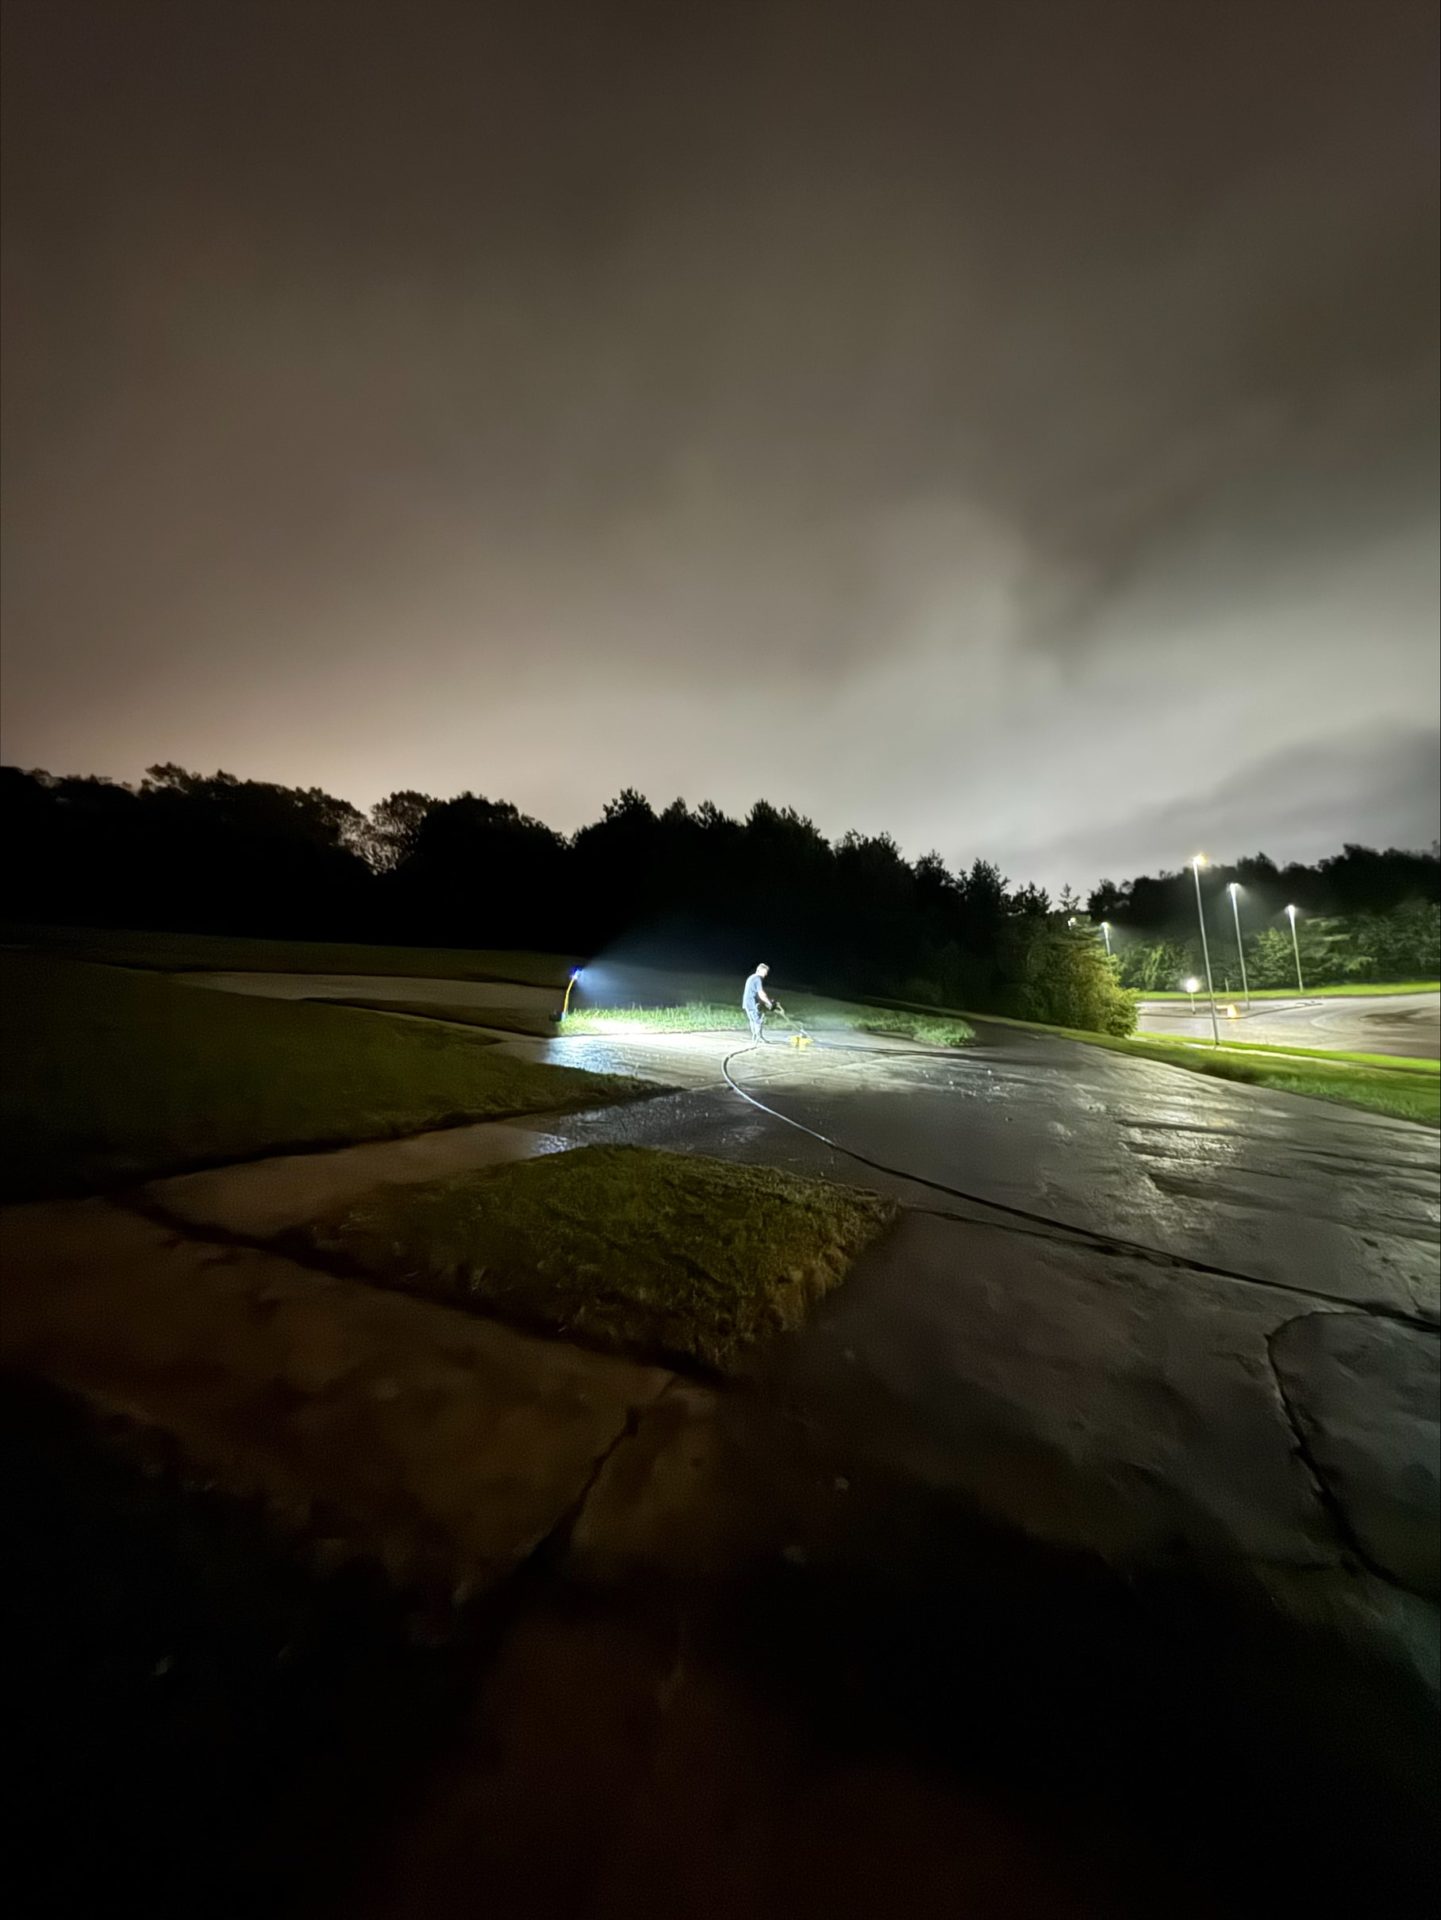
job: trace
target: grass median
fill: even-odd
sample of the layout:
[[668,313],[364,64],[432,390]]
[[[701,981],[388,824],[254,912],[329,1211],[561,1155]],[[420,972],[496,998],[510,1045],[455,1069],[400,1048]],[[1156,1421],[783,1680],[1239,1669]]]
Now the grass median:
[[507,1058],[461,1029],[307,1002],[279,1001],[196,988],[158,976],[63,959],[0,953],[0,1041],[5,1069],[0,1094],[0,1198],[12,1200],[88,1191],[132,1179],[262,1155],[390,1137],[473,1120],[586,1107],[655,1093],[651,1083]]
[[1441,1127],[1441,1063],[1390,1056],[1270,1047],[1257,1043],[1239,1043],[1218,1049],[1206,1043],[1152,1036],[1118,1038],[1082,1031],[984,1015],[977,1017],[985,1023],[1048,1034],[1213,1077],[1321,1099],[1433,1127]]
[[[1340,998],[1362,998],[1435,994],[1441,991],[1441,982],[1431,980],[1394,983],[1355,983],[1304,988],[1252,988],[1248,996],[1228,989],[1223,993],[1218,990],[1216,999],[1239,1003],[1245,999],[1264,1002]],[[1139,1002],[1186,1002],[1198,998],[1204,1001],[1205,995],[1193,996],[1183,990],[1152,990],[1136,989]]]
[[1434,1127],[1441,1126],[1441,1080],[1433,1063],[1391,1060],[1383,1056],[1340,1058],[1247,1046],[1216,1049],[1188,1043],[1121,1043],[1121,1049],[1216,1077],[1325,1100]]
[[[975,1032],[965,1020],[955,1016],[876,1008],[808,995],[790,997],[786,1004],[794,1020],[772,1015],[766,1029],[774,1039],[797,1031],[796,1022],[815,1032],[859,1032],[908,1040],[927,1047],[950,1048],[970,1045]],[[747,1022],[738,1005],[696,1001],[670,1007],[584,1008],[569,1013],[558,1030],[564,1034],[614,1036],[706,1032],[747,1032]]]
[[895,1204],[879,1196],[775,1171],[650,1149],[598,1145],[419,1186],[383,1188],[301,1235],[307,1253],[375,1282],[614,1350],[724,1372],[757,1340],[798,1327],[816,1302],[842,1279],[852,1260],[895,1218]]

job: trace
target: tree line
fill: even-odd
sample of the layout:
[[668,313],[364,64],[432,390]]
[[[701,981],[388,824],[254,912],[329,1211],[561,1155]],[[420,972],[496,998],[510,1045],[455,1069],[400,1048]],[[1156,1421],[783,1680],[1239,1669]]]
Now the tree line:
[[[135,785],[0,767],[7,849],[2,910],[11,922],[471,948],[523,947],[591,956],[620,949],[657,963],[740,970],[764,954],[785,978],[828,990],[1001,1013],[1101,1031],[1129,1032],[1135,1018],[1126,986],[1169,987],[1193,967],[1194,893],[1189,871],[1100,886],[1088,903],[1009,882],[984,858],[955,870],[936,852],[908,862],[889,835],[848,834],[833,843],[797,811],[758,801],[743,819],[678,800],[660,811],[629,788],[577,833],[565,837],[506,801],[397,791],[366,812],[323,792],[162,765]],[[1254,939],[1278,932],[1266,917],[1291,901],[1305,909],[1303,940],[1316,944],[1317,915],[1339,913],[1351,928],[1384,921],[1390,946],[1371,927],[1366,963],[1418,976],[1440,890],[1438,856],[1351,848],[1314,868],[1278,868],[1262,856],[1205,874],[1214,942],[1224,938],[1225,881],[1240,878]],[[1117,955],[1108,961],[1099,930],[1105,920]],[[1273,956],[1258,948],[1256,986]]]
[[[1238,991],[1244,952],[1246,982],[1252,987],[1297,987],[1299,977],[1306,986],[1441,978],[1441,850],[1374,849],[1348,843],[1339,853],[1314,863],[1279,866],[1264,854],[1201,869],[1201,895],[1217,986]],[[1187,868],[1118,883],[1103,880],[1087,901],[1092,920],[1108,927],[1122,984],[1140,991],[1171,989],[1203,970],[1194,875]],[[1289,908],[1296,908],[1296,938],[1292,938]],[[1229,888],[1239,888],[1233,913]]]
[[678,800],[659,812],[634,789],[620,793],[598,819],[567,838],[508,803],[468,793],[447,800],[409,790],[392,794],[366,813],[325,793],[162,765],[136,785],[0,768],[7,850],[3,907],[9,921],[475,948],[518,947],[591,955],[622,949],[653,962],[745,971],[763,954],[784,978],[826,990],[985,1010],[1114,1032],[1130,1031],[1134,1012],[1092,930],[1074,924],[1081,902],[1008,883],[993,864],[979,859],[959,873],[933,853],[908,863],[890,836],[850,834],[833,843],[799,812],[758,801],[743,819]]

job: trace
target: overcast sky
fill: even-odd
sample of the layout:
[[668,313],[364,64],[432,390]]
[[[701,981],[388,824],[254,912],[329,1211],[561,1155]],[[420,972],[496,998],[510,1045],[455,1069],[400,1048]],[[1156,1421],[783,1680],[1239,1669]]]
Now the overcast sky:
[[409,0],[6,0],[4,63],[4,758],[131,779],[156,760],[326,788],[366,805],[395,787],[486,792],[571,830],[624,785],[743,812],[757,796],[798,806],[834,835],[852,826],[1053,885],[1178,865],[1194,850],[1314,857],[1347,839],[1425,845],[1438,833],[1437,90],[1433,0],[1098,0],[680,5]]

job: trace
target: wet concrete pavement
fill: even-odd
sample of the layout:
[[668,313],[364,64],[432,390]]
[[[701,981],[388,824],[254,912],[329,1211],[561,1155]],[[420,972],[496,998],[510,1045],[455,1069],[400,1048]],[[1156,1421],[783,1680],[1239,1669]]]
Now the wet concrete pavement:
[[[1253,1002],[1249,1012],[1239,994],[1217,992],[1218,1007],[1223,1021],[1223,1041],[1385,1054],[1428,1059],[1441,1058],[1441,994],[1430,994]],[[1192,1039],[1211,1039],[1210,1012],[1203,995],[1198,995],[1195,1011],[1186,1002],[1142,1001],[1137,1009],[1140,1032]]]
[[[1434,1404],[1441,1241],[1437,1135],[1420,1128],[1011,1030],[981,1027],[979,1046],[955,1057],[878,1046],[740,1051],[728,1059],[736,1083],[773,1113],[749,1104],[727,1085],[547,1122],[547,1142],[616,1138],[774,1164],[889,1191],[907,1206],[898,1230],[863,1259],[801,1334],[773,1345],[757,1368],[758,1382],[841,1447],[1048,1542],[1148,1563],[1178,1550],[1289,1581],[1363,1565],[1362,1612],[1379,1604],[1393,1634],[1432,1668],[1441,1451]],[[636,1071],[636,1042],[595,1063]],[[1336,1328],[1317,1342],[1308,1325],[1319,1317]],[[1354,1366],[1330,1358],[1341,1337]]]
[[[951,1196],[917,1188],[908,1197],[934,1207],[983,1200],[1311,1295],[1437,1320],[1441,1298],[1441,1139],[1428,1129],[1307,1099],[1221,1081],[1074,1043],[980,1024],[978,1046],[950,1056],[879,1045],[744,1050],[730,1056],[736,1084],[776,1112],[904,1175],[958,1190]],[[696,1035],[689,1051],[715,1077],[712,1090],[619,1113],[580,1115],[558,1127],[565,1137],[625,1137],[731,1155],[792,1158],[864,1184],[874,1173],[747,1106],[721,1079],[725,1042]],[[542,1042],[543,1058],[610,1071],[658,1070],[645,1042]]]
[[[799,1052],[782,1044],[736,1053],[734,1035],[700,1034],[500,1040],[502,1050],[549,1063],[634,1075],[718,1098],[727,1116],[740,1102],[723,1075],[727,1057],[738,1084],[781,1113],[867,1159],[972,1196],[1317,1295],[1437,1318],[1441,1278],[1441,1151],[1436,1134],[1409,1123],[1206,1077],[1044,1036],[979,1022],[980,1045],[961,1054],[935,1055],[854,1034],[845,1045],[826,1038]],[[1227,1023],[1249,1036],[1432,1053],[1437,995],[1257,1006],[1251,1018]],[[508,983],[368,979],[336,975],[193,975],[198,984],[234,991],[341,998],[351,994],[540,1008],[553,994]],[[680,1113],[608,1116],[605,1128],[674,1145],[668,1129],[713,1142],[716,1129],[709,1107],[692,1105]],[[1185,1033],[1190,1013],[1168,1005],[1156,1020]]]
[[[848,1447],[1058,1543],[1146,1559],[1175,1541],[1226,1560],[1303,1570],[1330,1563],[1367,1538],[1418,1532],[1402,1555],[1408,1592],[1435,1548],[1437,1422],[1407,1419],[1375,1440],[1361,1415],[1365,1406],[1416,1406],[1431,1372],[1441,1301],[1441,1143],[1429,1129],[981,1022],[976,1047],[946,1054],[864,1038],[752,1050],[724,1034],[503,1040],[517,1056],[650,1078],[681,1090],[632,1106],[521,1121],[496,1132],[495,1150],[507,1158],[601,1140],[689,1149],[879,1187],[906,1203],[901,1229],[859,1266],[800,1338],[779,1344],[762,1369],[769,1386]],[[168,1217],[249,1237],[259,1221],[300,1218],[340,1184],[423,1177],[436,1147],[395,1143],[168,1183],[153,1196]],[[1403,1339],[1361,1347],[1372,1375],[1347,1380],[1299,1324],[1344,1308],[1401,1328]],[[490,1142],[456,1137],[438,1156],[456,1167],[490,1158]],[[1348,1468],[1333,1486],[1304,1451],[1312,1439]],[[1281,1363],[1300,1352],[1317,1389],[1283,1378]]]
[[[714,1911],[865,1913],[1127,1911],[1111,1887],[1087,1903],[1083,1861],[1063,1860],[1059,1892],[1017,1878],[1057,1829],[1028,1784],[1014,1846],[948,1775],[934,1800],[910,1765],[878,1813],[874,1772],[838,1804],[821,1791],[850,1778],[813,1729],[836,1724],[852,1743],[859,1701],[883,1700],[920,1726],[929,1702],[976,1781],[1003,1775],[1008,1752],[1063,1755],[1054,1798],[1087,1834],[1117,1823],[1108,1858],[1132,1863],[1169,1806],[1168,1872],[1189,1842],[1232,1859],[1218,1912],[1310,1910],[1336,1877],[1327,1843],[1357,1838],[1354,1884],[1383,1912],[1429,1911],[1434,1870],[1418,1853],[1433,1792],[1437,1563],[1436,1334],[1438,1261],[1438,1136],[1421,1129],[1009,1030],[982,1027],[976,1049],[945,1056],[883,1044],[740,1052],[723,1036],[503,1042],[524,1056],[644,1074],[683,1090],[629,1106],[520,1121],[157,1183],[139,1216],[100,1202],[33,1211],[26,1316],[6,1318],[20,1361],[101,1405],[179,1435],[212,1483],[278,1497],[325,1551],[352,1548],[498,1596],[500,1656],[454,1766],[373,1882],[375,1920],[474,1909],[475,1888],[524,1906],[548,1864],[563,1879],[553,1911],[706,1911],[698,1893],[754,1858],[757,1887],[729,1882]],[[235,1241],[263,1237],[373,1180],[412,1179],[597,1139],[634,1141],[795,1168],[893,1192],[908,1210],[802,1331],[756,1356],[746,1392],[702,1388],[312,1271]],[[703,1636],[728,1620],[749,1664],[771,1645],[786,1688],[814,1661],[805,1703],[779,1691],[747,1729],[750,1664],[713,1673]],[[797,1832],[839,1865],[823,1891],[783,1870]],[[855,1878],[896,1823],[909,1838],[874,1889]],[[565,1584],[559,1626],[534,1607],[545,1565]],[[1180,1912],[1177,1887],[1159,1876],[1134,1910]],[[574,1630],[574,1598],[624,1616]],[[624,1634],[649,1632],[664,1631],[627,1665]],[[668,1846],[676,1879],[644,1892]],[[977,1890],[961,1878],[982,1856],[995,1870]],[[815,1133],[899,1171],[863,1166]]]
[[818,1068],[765,1064],[766,1088],[775,1085],[778,1107],[859,1151],[916,1175],[1099,1232],[1311,1292],[1390,1306],[1436,1318],[1441,1270],[1441,1142],[1425,1129],[1308,1100],[1235,1085],[1069,1043],[982,1028],[984,1046],[958,1062],[890,1060],[878,1086],[862,1059],[824,1056]]

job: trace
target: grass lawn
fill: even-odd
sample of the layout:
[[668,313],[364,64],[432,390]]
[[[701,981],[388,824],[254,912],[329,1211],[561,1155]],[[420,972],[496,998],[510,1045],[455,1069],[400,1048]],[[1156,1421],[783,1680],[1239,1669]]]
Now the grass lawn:
[[942,1048],[962,1047],[972,1044],[975,1038],[974,1029],[963,1019],[943,1014],[922,1014],[889,1010],[856,1008],[855,1026],[867,1033],[905,1038],[921,1045]]
[[326,997],[305,1003],[354,1008],[408,1016],[472,1028],[493,1029],[525,1036],[554,1038],[558,1030],[555,1020],[531,1008],[511,1008],[448,1003],[431,1000],[400,1001],[359,997],[333,998]]
[[1246,1043],[1216,1049],[1208,1044],[1151,1035],[1121,1038],[986,1015],[975,1017],[991,1024],[1044,1033],[1221,1078],[1319,1098],[1435,1127],[1441,1126],[1441,1063],[1397,1057],[1282,1048]]
[[[792,995],[785,1003],[798,1022],[817,1032],[856,1031],[907,1039],[926,1046],[957,1047],[972,1043],[975,1031],[959,1017],[862,1006],[811,995]],[[669,1007],[577,1008],[568,1015],[559,1030],[566,1035],[620,1035],[628,1033],[747,1032],[747,1022],[738,1004],[695,1001]],[[795,1032],[795,1026],[773,1015],[767,1026],[773,1038]]]
[[[1371,997],[1441,993],[1441,981],[1406,981],[1394,984],[1374,983],[1308,988],[1303,995],[1298,990],[1284,988],[1252,989],[1249,997],[1253,1001],[1288,1001],[1297,999]],[[1183,991],[1153,991],[1136,989],[1137,1001],[1188,1001],[1193,997]],[[1244,997],[1239,991],[1221,992],[1218,988],[1217,999],[1240,1003]],[[1199,993],[1194,997],[1204,1004],[1206,995]]]
[[[1414,1073],[1436,1077],[1441,1076],[1441,1061],[1407,1056],[1394,1056],[1364,1052],[1240,1041],[1226,1041],[1221,1051],[1264,1056],[1309,1059],[1374,1067],[1393,1071]],[[1166,1036],[1146,1035],[1136,1037],[1142,1041],[1157,1041],[1164,1046],[1208,1046],[1206,1041],[1175,1041]]]
[[672,1007],[621,1007],[609,1008],[575,1007],[560,1024],[558,1031],[567,1036],[592,1034],[609,1036],[701,1032],[746,1032],[747,1023],[739,1005],[693,1001]]
[[1289,1092],[1316,1097],[1437,1128],[1441,1126],[1441,1083],[1384,1069],[1301,1061],[1293,1064],[1278,1061],[1260,1063],[1231,1077]]
[[385,1188],[302,1234],[307,1251],[377,1282],[609,1348],[724,1371],[756,1339],[799,1326],[814,1303],[841,1280],[853,1258],[895,1218],[895,1203],[874,1195],[775,1171],[649,1149],[598,1145],[419,1186]]
[[388,1137],[469,1120],[549,1110],[568,1110],[655,1093],[649,1083],[509,1059],[460,1029],[325,1005],[218,993],[138,972],[28,954],[0,953],[0,1151],[0,1197],[11,1200],[85,1191],[127,1179],[276,1152]]
[[1435,1063],[1361,1056],[1350,1058],[1251,1047],[1217,1049],[1183,1043],[1152,1047],[1148,1042],[1100,1041],[1119,1050],[1143,1054],[1192,1071],[1287,1092],[1306,1095],[1436,1127],[1441,1126],[1441,1079],[1434,1070]]
[[168,972],[201,971],[328,973],[509,981],[562,990],[575,962],[564,956],[521,951],[382,946],[258,939],[241,937],[63,928],[8,927],[0,935],[0,942],[106,964]]

